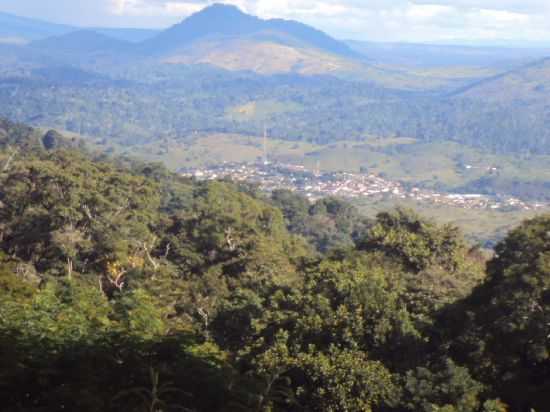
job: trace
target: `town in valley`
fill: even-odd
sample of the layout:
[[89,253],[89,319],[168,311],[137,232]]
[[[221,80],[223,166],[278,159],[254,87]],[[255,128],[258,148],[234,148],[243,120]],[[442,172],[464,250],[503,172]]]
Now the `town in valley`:
[[408,199],[425,203],[458,207],[468,209],[513,210],[541,210],[550,206],[543,202],[528,201],[506,195],[499,195],[493,196],[474,193],[442,193],[432,190],[388,179],[379,175],[370,173],[330,172],[323,172],[319,170],[310,170],[301,165],[273,162],[259,161],[255,163],[236,163],[224,162],[220,164],[199,168],[189,168],[179,170],[181,175],[199,180],[218,180],[227,179],[237,182],[257,185],[260,190],[267,192],[283,189],[302,194],[312,201],[325,197],[339,197],[349,199],[359,198],[388,199]]

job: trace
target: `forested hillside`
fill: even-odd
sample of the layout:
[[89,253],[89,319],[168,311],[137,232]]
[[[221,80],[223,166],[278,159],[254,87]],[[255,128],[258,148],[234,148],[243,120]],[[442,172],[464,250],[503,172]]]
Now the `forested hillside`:
[[174,175],[158,165],[96,155],[53,132],[44,133],[4,121],[0,125],[0,397],[4,411],[334,411],[489,412],[549,410],[550,371],[549,343],[550,216],[527,221],[499,244],[492,259],[466,243],[456,228],[423,220],[405,209],[382,213],[373,221],[360,220],[350,205],[330,199],[312,205],[291,193],[279,192],[268,198],[253,189],[228,182],[200,183]]
[[[498,153],[527,154],[548,154],[547,114],[540,99],[524,104],[520,97],[508,101],[488,100],[467,94],[447,96],[417,91],[413,92],[387,88],[377,83],[329,76],[303,76],[296,74],[264,76],[251,73],[235,72],[199,66],[177,65],[126,65],[120,61],[124,52],[115,57],[94,54],[82,58],[89,64],[114,64],[119,66],[101,70],[57,64],[36,64],[37,55],[24,56],[28,61],[17,70],[13,64],[3,69],[0,61],[0,114],[14,120],[44,127],[53,127],[108,140],[112,142],[136,145],[172,136],[187,141],[193,132],[225,132],[259,136],[267,125],[272,136],[292,141],[307,141],[323,144],[346,140],[366,141],[370,135],[411,137],[425,142],[452,141]],[[266,107],[262,112],[239,115],[248,104]],[[61,44],[71,46],[72,40]],[[544,96],[542,88],[536,95]],[[55,53],[42,58],[51,59]]]

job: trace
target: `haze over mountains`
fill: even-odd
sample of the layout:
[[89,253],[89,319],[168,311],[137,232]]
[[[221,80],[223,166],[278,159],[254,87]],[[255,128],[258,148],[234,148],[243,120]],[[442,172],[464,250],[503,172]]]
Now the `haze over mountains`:
[[71,31],[70,33],[35,41],[31,43],[31,47],[37,49],[78,54],[84,54],[97,52],[108,53],[115,53],[128,51],[132,49],[133,45],[127,41],[120,40],[93,30],[80,30],[76,31]]
[[[76,31],[83,30],[83,28],[68,25],[52,23],[35,19],[22,17],[0,12],[0,43],[14,43],[18,44],[25,43],[36,40],[42,40],[49,37],[64,35]],[[92,30],[108,35],[113,38],[133,42],[137,42],[142,41],[157,34],[157,30],[146,29],[124,28],[92,28]]]
[[247,70],[265,74],[288,72],[298,72],[306,74],[315,74],[335,72],[347,72],[360,69],[359,61],[365,60],[363,56],[353,50],[344,43],[334,39],[322,32],[301,23],[279,19],[265,20],[244,13],[234,6],[220,5],[213,5],[191,16],[180,23],[141,42],[123,41],[123,38],[136,40],[136,36],[128,36],[128,30],[69,30],[65,27],[54,26],[49,28],[54,36],[31,42],[29,47],[42,51],[48,51],[51,55],[71,53],[83,57],[100,54],[119,58],[121,52],[133,61],[145,59],[173,64],[207,64],[230,70]]
[[429,44],[407,43],[390,43],[372,42],[348,40],[346,44],[356,51],[368,57],[372,61],[398,66],[427,67],[516,67],[523,62],[527,63],[542,56],[550,55],[550,44],[538,44],[534,47],[520,47],[517,43],[503,44],[499,46],[456,44]]
[[[31,47],[53,54],[70,52],[81,56],[87,53],[98,53],[115,55],[121,53],[143,59],[148,58],[171,64],[206,64],[230,70],[247,70],[265,74],[295,72],[304,74],[343,73],[354,73],[362,79],[377,81],[382,77],[403,78],[415,77],[410,73],[403,73],[402,67],[488,67],[505,70],[550,54],[550,48],[486,47],[450,46],[425,44],[375,43],[352,41],[339,41],[314,28],[298,22],[279,19],[264,20],[244,13],[234,6],[215,4],[185,19],[180,23],[161,31],[142,29],[92,28],[81,28],[56,24],[0,13],[0,43],[16,43],[32,42]],[[468,73],[463,77],[474,80],[483,77],[483,73]],[[380,71],[380,66],[390,66],[392,70]]]

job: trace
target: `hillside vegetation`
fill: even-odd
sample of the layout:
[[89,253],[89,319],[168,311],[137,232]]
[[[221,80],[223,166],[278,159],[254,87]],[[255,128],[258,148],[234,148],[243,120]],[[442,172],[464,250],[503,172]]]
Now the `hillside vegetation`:
[[240,187],[228,182],[199,183],[176,176],[160,166],[120,158],[110,159],[75,149],[79,144],[53,132],[44,133],[3,121],[0,136],[0,398],[6,411],[177,411],[432,411],[490,412],[547,410],[549,383],[548,299],[550,218],[546,216],[525,222],[497,246],[495,256],[486,264],[485,254],[469,246],[455,226],[434,224],[404,210],[382,212],[372,221],[361,220],[352,206],[330,198],[313,205],[298,196],[282,191],[267,199],[250,187]]

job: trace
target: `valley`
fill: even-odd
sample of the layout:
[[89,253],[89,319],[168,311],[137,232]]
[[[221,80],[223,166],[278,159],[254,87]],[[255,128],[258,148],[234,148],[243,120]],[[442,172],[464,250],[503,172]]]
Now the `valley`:
[[[179,139],[167,138],[159,142],[137,146],[108,145],[108,150],[120,154],[137,157],[149,161],[162,162],[175,171],[185,168],[207,168],[219,166],[223,163],[254,163],[266,156],[270,161],[295,164],[313,170],[330,173],[358,173],[366,171],[388,179],[398,181],[409,187],[418,186],[426,189],[453,192],[467,192],[478,191],[487,195],[508,194],[525,199],[549,201],[546,184],[550,178],[550,157],[546,155],[526,155],[522,156],[498,154],[450,142],[426,143],[413,138],[399,137],[382,138],[370,135],[359,141],[350,140],[327,144],[320,144],[267,137],[265,144],[262,136],[216,133],[196,133]],[[105,147],[100,140],[93,146],[104,151]]]

